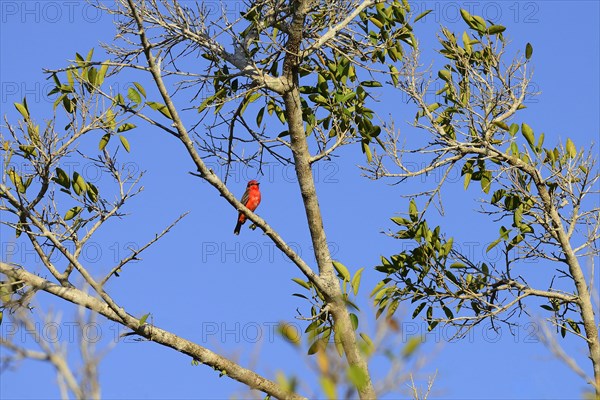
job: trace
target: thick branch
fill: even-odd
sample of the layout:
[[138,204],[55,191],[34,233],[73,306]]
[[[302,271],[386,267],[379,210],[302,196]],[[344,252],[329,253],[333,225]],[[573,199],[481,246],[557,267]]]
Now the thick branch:
[[289,32],[283,69],[284,76],[290,84],[283,96],[285,105],[285,113],[289,129],[296,174],[300,188],[315,255],[319,269],[320,276],[323,280],[325,288],[323,292],[330,307],[335,322],[334,329],[339,336],[349,365],[358,368],[365,374],[365,384],[357,390],[361,399],[371,399],[376,397],[369,374],[367,364],[356,343],[356,338],[345,302],[342,296],[340,285],[334,270],[326,237],[321,213],[311,168],[311,158],[307,142],[302,116],[302,109],[299,88],[299,78],[298,67],[300,60],[300,47],[303,37],[303,32],[307,12],[312,8],[312,0],[299,0],[294,3],[295,9]]
[[[254,389],[262,391],[274,397],[282,399],[303,399],[299,395],[287,392],[275,383],[205,348],[165,330],[146,324],[138,326],[138,319],[128,314],[128,320],[135,323],[123,324],[140,335],[152,341],[174,349],[220,371],[225,371],[227,376],[244,384]],[[122,319],[108,305],[80,290],[73,288],[66,288],[52,283],[23,269],[16,268],[0,261],[0,273],[17,280],[21,280],[33,288],[47,292],[75,304],[80,305],[96,312],[115,322],[122,323]]]

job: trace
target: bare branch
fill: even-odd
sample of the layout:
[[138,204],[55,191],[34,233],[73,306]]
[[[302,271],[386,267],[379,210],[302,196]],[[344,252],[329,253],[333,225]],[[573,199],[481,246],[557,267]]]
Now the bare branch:
[[16,268],[0,261],[0,273],[15,279],[24,281],[28,285],[36,289],[41,290],[73,303],[90,309],[104,316],[109,319],[123,324],[131,329],[141,336],[152,341],[174,349],[218,370],[227,372],[227,376],[253,388],[264,392],[281,399],[303,399],[299,395],[287,392],[275,383],[262,377],[254,372],[244,368],[205,348],[169,332],[149,324],[139,325],[138,319],[130,315],[125,318],[118,314],[106,303],[76,288],[67,288],[54,284],[23,269]]

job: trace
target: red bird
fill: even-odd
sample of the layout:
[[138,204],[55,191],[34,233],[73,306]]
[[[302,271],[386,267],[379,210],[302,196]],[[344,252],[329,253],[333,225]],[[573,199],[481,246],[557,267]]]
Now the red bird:
[[[261,199],[261,194],[259,188],[259,183],[255,180],[250,180],[247,185],[247,187],[242,197],[241,202],[243,204],[252,211],[255,211],[260,203]],[[246,216],[240,211],[238,218],[237,223],[234,230],[234,234],[237,235],[240,233],[241,226],[246,222]]]

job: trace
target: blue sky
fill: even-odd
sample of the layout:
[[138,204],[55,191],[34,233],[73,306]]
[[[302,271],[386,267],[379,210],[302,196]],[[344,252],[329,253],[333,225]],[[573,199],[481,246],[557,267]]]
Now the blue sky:
[[[128,204],[129,215],[122,221],[112,221],[101,231],[86,255],[91,270],[106,268],[130,246],[143,244],[185,211],[191,212],[178,226],[108,287],[111,294],[135,316],[151,312],[155,324],[238,360],[243,365],[257,364],[259,372],[271,377],[280,370],[315,384],[301,355],[273,332],[278,321],[293,321],[300,329],[304,323],[292,319],[305,303],[290,295],[299,289],[290,279],[301,275],[258,231],[249,231],[246,224],[239,238],[232,235],[236,213],[210,187],[187,173],[194,168],[178,143],[157,131],[137,129],[128,135],[133,152],[120,160],[134,169],[147,171],[143,180],[144,192]],[[538,132],[545,131],[547,144],[571,137],[579,147],[599,142],[599,4],[595,1],[546,1],[440,2],[423,1],[414,3],[413,8],[435,10],[416,24],[415,30],[424,47],[437,47],[435,36],[440,23],[459,33],[465,30],[457,10],[461,7],[507,27],[511,51],[522,50],[528,41],[533,44],[534,88],[542,93],[520,114],[518,122],[526,121]],[[503,398],[580,398],[584,385],[581,379],[554,358],[536,338],[537,321],[524,317],[514,336],[504,330],[498,335],[479,326],[463,341],[448,343],[449,330],[440,329],[426,335],[426,324],[410,318],[410,312],[401,308],[398,314],[405,340],[410,334],[425,334],[426,342],[419,353],[429,361],[417,374],[420,383],[437,370],[432,398],[457,399]],[[48,85],[40,69],[61,67],[78,52],[84,54],[93,46],[100,55],[99,41],[110,42],[114,33],[110,19],[83,3],[63,1],[5,1],[0,1],[0,114],[17,118],[13,103],[27,96],[30,110],[41,119],[50,115],[51,103],[42,96]],[[402,244],[380,233],[394,227],[388,218],[407,209],[408,200],[400,196],[420,190],[423,184],[435,183],[436,175],[395,186],[362,178],[356,165],[364,161],[357,146],[341,149],[341,157],[317,164],[315,175],[324,221],[333,256],[354,271],[365,266],[360,296],[364,314],[360,324],[373,329],[373,320],[367,295],[381,276],[372,269],[381,256],[397,253]],[[227,398],[243,390],[238,384],[203,366],[193,367],[187,357],[152,343],[128,341],[116,344],[106,355],[100,369],[103,397],[110,399],[133,398]],[[233,191],[241,195],[248,179],[259,178],[264,199],[257,212],[314,265],[299,193],[292,168],[272,165],[265,176],[258,176],[254,170],[238,169],[229,181]],[[473,211],[479,190],[462,191],[462,182],[457,176],[446,190],[447,216],[435,220],[463,247],[479,258],[485,258],[484,250],[495,237],[497,227],[490,228]],[[0,397],[4,399],[39,399],[59,396],[54,373],[48,365],[26,360],[16,370],[0,373]],[[413,120],[414,110],[386,94],[382,94],[381,115],[392,114],[405,135],[421,134],[403,122]],[[30,247],[23,242],[14,242],[13,232],[0,228],[2,254],[24,263],[36,263]],[[40,294],[41,307],[62,311],[61,338],[73,343],[69,328],[75,309]],[[98,326],[89,326],[89,337],[99,337],[101,346],[112,344],[120,331],[116,324],[101,319]],[[564,340],[565,349],[590,373],[582,341]],[[387,364],[377,361],[371,366],[375,377],[383,375]],[[425,65],[439,58],[431,51],[423,53]],[[34,346],[34,338],[19,330],[20,339]],[[76,168],[89,168],[86,176],[92,180],[96,170],[78,163]],[[146,83],[137,76],[118,81],[124,88],[134,79]],[[0,328],[2,335],[12,328],[4,323]],[[241,4],[230,2],[227,7],[235,11]],[[76,361],[76,347],[70,346],[72,357]],[[534,264],[527,267],[543,269],[544,265]]]

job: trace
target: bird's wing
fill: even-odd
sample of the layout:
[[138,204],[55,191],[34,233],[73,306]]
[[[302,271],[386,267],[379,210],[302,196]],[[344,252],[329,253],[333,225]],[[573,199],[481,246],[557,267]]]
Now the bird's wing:
[[241,201],[242,204],[246,205],[248,201],[249,195],[249,191],[247,188],[243,195]]

